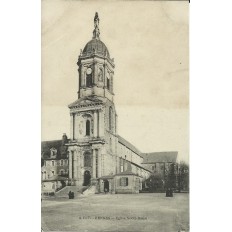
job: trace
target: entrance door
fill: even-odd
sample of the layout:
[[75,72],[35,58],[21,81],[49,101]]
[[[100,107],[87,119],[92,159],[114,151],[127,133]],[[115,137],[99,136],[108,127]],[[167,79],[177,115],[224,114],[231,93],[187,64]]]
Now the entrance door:
[[89,171],[87,169],[84,173],[84,181],[83,185],[86,186],[90,185],[91,176]]
[[104,182],[104,192],[109,192],[109,182],[110,181],[106,180]]

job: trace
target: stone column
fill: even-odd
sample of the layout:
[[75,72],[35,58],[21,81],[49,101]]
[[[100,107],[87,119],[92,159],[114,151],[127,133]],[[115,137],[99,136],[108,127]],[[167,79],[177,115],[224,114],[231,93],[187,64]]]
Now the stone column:
[[77,150],[74,150],[73,159],[73,170],[74,168],[73,173],[73,177],[76,181],[77,179]]
[[93,149],[92,152],[93,155],[91,156],[93,157],[92,160],[92,174],[93,172],[92,178],[96,178],[96,156],[95,149]]
[[73,139],[75,140],[76,135],[75,134],[75,127],[76,121],[75,123],[76,117],[75,113],[73,113]]
[[84,69],[83,64],[81,67],[81,86],[84,87],[86,86],[85,80]]
[[99,149],[98,152],[98,177],[101,177],[102,175],[101,169],[102,165],[101,166],[102,161],[101,158],[102,160],[101,155],[101,149]]
[[99,110],[99,137],[103,137],[104,135],[104,117],[103,110]]
[[81,178],[81,163],[80,150],[77,150],[77,178],[79,182]]
[[117,134],[117,130],[118,118],[117,114],[115,114],[115,134]]
[[94,137],[96,138],[98,133],[97,132],[97,122],[98,124],[97,115],[97,111],[94,111]]
[[73,152],[69,151],[69,179],[72,179],[72,153]]
[[70,117],[70,135],[72,141],[73,139],[73,115],[71,112]]

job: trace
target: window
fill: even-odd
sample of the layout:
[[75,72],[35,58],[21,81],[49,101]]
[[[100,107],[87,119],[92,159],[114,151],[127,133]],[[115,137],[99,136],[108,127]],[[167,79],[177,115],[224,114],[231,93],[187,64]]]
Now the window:
[[63,166],[63,160],[61,160],[61,166]]
[[54,161],[52,161],[52,166],[54,166]]
[[120,186],[128,186],[128,178],[126,177],[121,177],[120,180]]
[[86,77],[86,86],[88,87],[92,86],[92,74],[87,74]]
[[46,161],[44,161],[44,166],[46,166]]
[[124,170],[123,163],[123,159],[121,157],[120,162],[120,171],[123,172]]
[[89,136],[90,134],[90,121],[88,119],[86,122],[86,136]]
[[54,176],[54,171],[52,171],[52,176]]
[[110,80],[108,75],[107,78],[107,89],[110,90]]
[[91,157],[90,152],[89,154],[88,152],[84,154],[84,167],[91,167]]
[[61,170],[60,173],[60,175],[64,175],[64,170]]

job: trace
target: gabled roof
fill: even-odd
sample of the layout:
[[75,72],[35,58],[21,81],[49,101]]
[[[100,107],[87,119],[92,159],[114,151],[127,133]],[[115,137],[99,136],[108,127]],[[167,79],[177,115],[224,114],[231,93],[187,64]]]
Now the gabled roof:
[[106,176],[102,176],[98,178],[100,179],[113,179],[115,175],[108,175]]
[[143,164],[154,163],[163,163],[161,162],[170,163],[175,163],[177,161],[177,157],[178,153],[177,151],[171,151],[169,152],[159,152],[147,153],[143,153],[141,154],[144,159],[143,160]]
[[134,175],[138,176],[138,174],[136,174],[131,171],[123,171],[125,172],[118,173],[114,176],[127,175]]
[[141,152],[133,145],[125,139],[122,137],[118,135],[117,134],[118,140],[118,142],[124,145],[131,150],[137,154],[142,157],[141,154]]
[[68,105],[69,108],[78,107],[82,107],[90,105],[102,104],[104,102],[97,97],[95,96],[87,96],[89,97],[81,98],[72,103]]

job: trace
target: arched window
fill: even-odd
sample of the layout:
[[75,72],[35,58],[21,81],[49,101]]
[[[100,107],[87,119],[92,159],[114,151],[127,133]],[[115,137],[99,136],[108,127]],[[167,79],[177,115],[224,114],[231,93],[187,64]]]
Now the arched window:
[[86,135],[89,136],[90,134],[90,121],[88,119],[86,122]]
[[60,170],[60,175],[64,175],[64,170]]
[[92,74],[87,74],[86,77],[86,86],[88,87],[92,86]]
[[88,152],[84,154],[84,167],[91,167],[91,154]]

